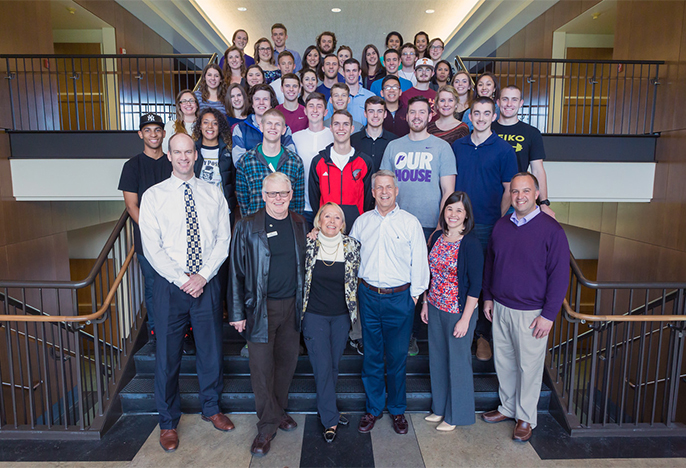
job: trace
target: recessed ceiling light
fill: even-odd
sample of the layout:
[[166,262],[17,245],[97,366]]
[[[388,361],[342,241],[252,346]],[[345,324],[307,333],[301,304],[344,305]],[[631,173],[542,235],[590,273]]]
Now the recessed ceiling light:
[[428,9],[424,11],[426,12],[424,13],[431,14],[432,14],[436,11],[433,9]]
[[331,11],[335,13],[337,13],[341,12],[341,9],[339,8],[332,8]]
[[237,7],[238,11],[244,12],[248,10],[247,9],[246,7],[238,7],[238,9]]

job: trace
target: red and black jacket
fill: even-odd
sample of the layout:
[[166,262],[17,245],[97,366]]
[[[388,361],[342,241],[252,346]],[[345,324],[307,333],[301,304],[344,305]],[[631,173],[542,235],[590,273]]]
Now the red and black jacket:
[[308,185],[309,198],[312,209],[316,213],[321,206],[328,202],[333,202],[340,205],[345,215],[347,230],[350,230],[354,221],[358,216],[366,211],[373,209],[374,203],[371,192],[371,179],[373,168],[373,164],[369,156],[356,150],[342,171],[334,163],[331,158],[331,151],[334,144],[330,144],[313,159],[311,164]]

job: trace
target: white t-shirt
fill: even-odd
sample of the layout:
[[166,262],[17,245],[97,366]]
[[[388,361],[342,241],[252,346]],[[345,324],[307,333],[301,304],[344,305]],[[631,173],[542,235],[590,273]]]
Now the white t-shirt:
[[270,83],[270,85],[273,89],[276,95],[277,100],[279,104],[283,104],[285,100],[285,98],[282,89],[282,80],[283,79],[279,78]]
[[329,145],[333,143],[333,135],[329,128],[325,128],[319,132],[313,132],[309,128],[296,132],[292,135],[293,141],[296,147],[296,151],[302,160],[304,168],[305,188],[305,211],[313,212],[309,201],[308,190],[308,186],[311,162],[318,153]]
[[203,164],[199,178],[200,179],[217,186],[221,188],[221,174],[218,166],[219,146],[209,147],[203,145],[201,148],[201,152],[204,159]]
[[339,154],[331,147],[331,156],[332,162],[343,172],[344,168],[354,154],[355,150],[352,147],[350,152],[344,155]]

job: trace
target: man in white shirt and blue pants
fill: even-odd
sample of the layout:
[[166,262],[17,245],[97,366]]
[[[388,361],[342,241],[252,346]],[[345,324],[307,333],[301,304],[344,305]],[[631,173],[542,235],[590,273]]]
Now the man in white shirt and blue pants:
[[222,363],[222,305],[219,282],[215,277],[220,267],[228,255],[230,232],[229,209],[221,189],[195,177],[193,168],[198,155],[193,141],[187,134],[176,134],[169,141],[169,157],[173,170],[170,178],[148,189],[143,196],[140,208],[139,223],[145,256],[158,273],[153,288],[153,299],[155,310],[159,311],[159,320],[156,324],[157,342],[155,376],[155,398],[159,414],[160,444],[165,451],[174,451],[178,446],[177,426],[181,415],[180,403],[179,378],[184,332],[189,321],[195,333],[197,352],[197,369],[203,420],[212,422],[216,430],[231,431],[235,425],[219,410],[219,399],[223,386]]

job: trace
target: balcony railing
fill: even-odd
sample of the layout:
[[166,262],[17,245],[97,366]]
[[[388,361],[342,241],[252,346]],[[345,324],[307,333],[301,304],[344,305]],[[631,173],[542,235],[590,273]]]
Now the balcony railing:
[[133,254],[132,222],[125,211],[97,259],[88,277],[82,281],[50,282],[0,281],[0,404],[0,438],[96,439],[100,437],[119,387],[125,366],[132,353],[134,342],[143,320],[143,279]]
[[165,121],[175,118],[175,96],[182,89],[193,89],[200,78],[203,69],[217,54],[199,54],[191,55],[169,54],[162,55],[0,55],[0,69],[5,75],[0,90],[0,108],[0,127],[18,130],[37,130],[48,131],[71,130],[137,130],[140,115],[149,112],[159,113]]
[[[683,416],[678,415],[679,389],[683,368],[686,283],[639,283],[593,282],[586,279],[572,257],[572,274],[568,296],[561,315],[555,323],[551,333],[547,367],[563,407],[562,411],[565,424],[573,435],[686,435]],[[592,314],[580,314],[582,291],[585,295],[590,290],[594,298],[594,310]]]
[[569,60],[549,59],[519,59],[484,57],[456,57],[455,62],[458,69],[468,70],[474,79],[481,73],[490,72],[495,75],[501,88],[510,85],[515,85],[522,89],[523,106],[520,111],[520,119],[538,128],[542,133],[555,134],[637,135],[653,133],[659,81],[659,68],[664,62],[656,61]]

